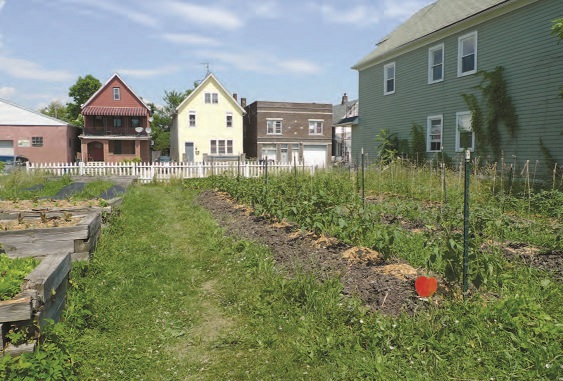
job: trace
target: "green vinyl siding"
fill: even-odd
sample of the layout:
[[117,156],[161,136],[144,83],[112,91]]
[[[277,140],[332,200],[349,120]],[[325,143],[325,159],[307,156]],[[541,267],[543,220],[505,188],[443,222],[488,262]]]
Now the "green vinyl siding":
[[[563,16],[563,0],[541,0],[487,21],[460,29],[441,39],[428,40],[427,44],[404,54],[392,57],[359,72],[359,98],[361,103],[359,125],[353,129],[352,149],[353,157],[358,157],[361,147],[373,158],[377,155],[375,138],[379,131],[386,128],[398,134],[399,138],[411,140],[410,134],[412,123],[420,124],[426,130],[428,116],[443,115],[443,150],[452,157],[459,157],[455,150],[455,130],[456,112],[469,110],[460,94],[472,93],[481,98],[479,91],[474,89],[482,79],[480,75],[457,76],[458,37],[474,31],[478,32],[477,43],[477,69],[491,71],[497,66],[504,66],[504,76],[518,116],[519,126],[516,137],[512,140],[503,132],[501,137],[504,156],[510,158],[517,156],[520,167],[527,160],[545,162],[538,143],[540,136],[556,159],[563,166],[563,102],[559,95],[559,87],[563,85],[563,44],[558,44],[556,38],[550,34],[551,23],[554,18]],[[428,48],[444,43],[444,81],[428,85]],[[383,95],[383,66],[390,62],[396,62],[395,94]]]

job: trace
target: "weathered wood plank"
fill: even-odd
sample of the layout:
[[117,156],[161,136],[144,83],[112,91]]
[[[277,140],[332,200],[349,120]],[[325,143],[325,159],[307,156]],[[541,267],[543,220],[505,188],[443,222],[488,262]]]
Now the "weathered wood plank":
[[40,265],[29,274],[25,279],[27,283],[25,287],[37,291],[39,300],[44,303],[52,296],[52,291],[57,290],[62,281],[68,280],[68,274],[72,266],[71,255],[67,253],[66,254],[49,256],[43,259]]
[[[22,344],[17,346],[9,345],[4,349],[4,353],[9,355],[13,357],[18,356],[24,353],[30,353],[34,351],[36,343],[28,343],[26,344]],[[4,355],[0,354],[0,357]]]
[[31,319],[33,310],[32,311],[31,296],[20,296],[13,299],[5,301],[0,301],[0,322],[11,322],[18,321],[27,320]]

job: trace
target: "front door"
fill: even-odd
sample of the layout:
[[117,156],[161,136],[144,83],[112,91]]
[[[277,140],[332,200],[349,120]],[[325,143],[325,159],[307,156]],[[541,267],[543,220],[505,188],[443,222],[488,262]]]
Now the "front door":
[[193,162],[195,161],[194,148],[194,143],[192,142],[186,142],[185,144],[185,148],[186,162]]
[[104,153],[103,144],[99,142],[90,142],[92,143],[88,143],[88,161],[104,161]]

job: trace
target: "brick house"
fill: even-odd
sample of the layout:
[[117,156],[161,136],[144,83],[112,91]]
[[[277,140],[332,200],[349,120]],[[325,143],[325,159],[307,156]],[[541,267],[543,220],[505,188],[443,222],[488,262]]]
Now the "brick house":
[[9,102],[4,100],[0,100],[0,155],[10,156],[19,155],[27,157],[32,163],[61,162],[74,162],[78,145],[79,128],[68,123]]
[[299,163],[324,167],[329,166],[332,150],[332,104],[283,102],[256,101],[245,107],[246,114],[244,118],[244,153],[250,158],[265,159],[282,162],[291,162],[296,159]]
[[84,131],[80,136],[82,148],[82,161],[87,162],[91,161],[118,162],[138,158],[143,162],[151,162],[150,147],[150,111],[148,107],[116,73],[82,106],[82,114],[84,118]]

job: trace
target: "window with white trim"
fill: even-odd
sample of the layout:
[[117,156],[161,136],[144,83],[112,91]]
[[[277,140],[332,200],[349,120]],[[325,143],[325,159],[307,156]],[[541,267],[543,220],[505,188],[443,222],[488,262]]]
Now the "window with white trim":
[[442,147],[443,127],[443,115],[437,115],[435,116],[429,116],[427,120],[427,152],[437,152],[441,151]]
[[114,87],[113,90],[113,99],[116,100],[120,100],[120,88],[118,87]]
[[210,154],[213,155],[232,155],[233,153],[233,140],[210,140]]
[[309,120],[309,135],[322,135],[323,133],[323,120]]
[[233,116],[232,112],[227,112],[226,115],[226,127],[229,128],[233,127]]
[[475,31],[468,34],[458,37],[458,76],[463,76],[473,74],[477,72],[477,32]]
[[444,77],[444,45],[443,43],[430,48],[429,49],[429,54],[428,77],[428,83],[430,84],[439,82],[443,81]]
[[391,62],[393,63],[386,64],[384,67],[384,95],[389,95],[394,93],[395,91],[395,62]]
[[32,137],[31,139],[32,147],[43,147],[43,137]]
[[267,119],[267,134],[281,135],[282,133],[282,119]]
[[470,111],[466,111],[462,112],[456,112],[456,151],[461,152],[467,149],[473,152],[475,148],[475,135],[471,127],[472,119],[472,115]]
[[196,112],[194,111],[189,111],[188,119],[189,117],[188,123],[188,127],[196,127]]
[[217,104],[218,104],[218,93],[205,93],[205,103],[208,104],[212,104],[210,103]]

